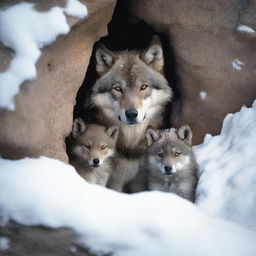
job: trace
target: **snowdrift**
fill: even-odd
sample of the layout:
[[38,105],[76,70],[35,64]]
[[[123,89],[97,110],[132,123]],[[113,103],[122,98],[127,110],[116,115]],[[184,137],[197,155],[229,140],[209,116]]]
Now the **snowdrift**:
[[227,115],[223,123],[221,134],[213,137],[207,135],[203,144],[194,147],[198,163],[200,163],[200,169],[199,173],[200,177],[197,192],[197,205],[208,214],[236,222],[250,229],[256,230],[256,174],[256,159],[255,155],[256,135],[256,100],[251,108],[242,107],[241,111],[234,114]]

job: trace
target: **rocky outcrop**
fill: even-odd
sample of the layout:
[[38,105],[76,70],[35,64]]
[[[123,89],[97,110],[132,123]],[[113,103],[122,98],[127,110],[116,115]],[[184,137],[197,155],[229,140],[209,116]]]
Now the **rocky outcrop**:
[[53,229],[40,226],[25,226],[12,222],[5,227],[0,227],[0,232],[2,241],[2,245],[4,240],[6,246],[1,245],[0,255],[5,256],[26,256],[30,255],[39,256],[87,256],[91,255],[83,248],[76,243],[78,236],[74,232],[69,229],[60,228],[56,229]]
[[[83,81],[92,51],[93,45],[101,37],[107,34],[107,25],[112,16],[116,1],[113,0],[95,1],[80,1],[86,4],[88,11],[88,15],[84,20],[80,20],[73,17],[68,17],[68,22],[71,27],[71,31],[67,35],[59,36],[53,44],[42,49],[42,54],[37,64],[37,79],[32,81],[26,81],[21,87],[20,93],[15,96],[15,111],[0,110],[0,155],[5,158],[14,159],[22,158],[27,156],[31,157],[46,156],[68,162],[68,160],[65,149],[65,138],[70,132],[73,119],[73,109],[77,92]],[[1,73],[7,68],[10,60],[15,55],[11,50],[7,49],[0,45],[0,54],[1,58],[0,69]],[[43,1],[37,1],[35,8],[40,11],[46,11],[54,5],[62,6],[66,1],[58,0],[50,3]],[[9,1],[8,5],[13,4],[21,1]],[[7,1],[1,3],[1,8],[5,3],[7,6]]]
[[[178,126],[185,123],[190,125],[194,134],[194,144],[200,143],[206,133],[219,134],[224,117],[228,113],[238,111],[243,104],[249,106],[256,97],[256,34],[252,29],[256,30],[256,7],[254,1],[240,0],[213,1],[195,0],[162,0],[158,1],[150,0],[132,0],[129,6],[131,14],[153,26],[156,31],[167,36],[174,51],[178,81],[177,88],[180,97],[175,102],[171,112],[172,126]],[[244,25],[249,27],[240,27]]]

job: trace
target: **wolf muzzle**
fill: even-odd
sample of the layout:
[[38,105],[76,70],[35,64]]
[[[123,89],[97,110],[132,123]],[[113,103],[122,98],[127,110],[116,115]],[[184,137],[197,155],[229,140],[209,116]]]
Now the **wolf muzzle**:
[[136,124],[137,122],[138,111],[135,109],[129,109],[125,111],[125,115],[129,124]]
[[170,166],[166,166],[168,165],[164,166],[165,175],[171,175],[172,173],[172,167]]

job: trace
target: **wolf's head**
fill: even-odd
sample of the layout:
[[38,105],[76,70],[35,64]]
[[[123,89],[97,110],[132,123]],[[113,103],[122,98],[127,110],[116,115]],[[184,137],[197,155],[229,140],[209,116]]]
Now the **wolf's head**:
[[115,146],[118,135],[118,128],[116,127],[105,128],[105,127],[93,124],[91,125],[87,125],[79,118],[74,120],[72,131],[72,134],[74,141],[72,148],[72,153],[81,160],[87,164],[93,167],[98,167],[102,165],[105,159],[113,155],[115,151]]
[[157,170],[166,175],[170,175],[179,171],[186,169],[191,165],[194,160],[193,152],[191,147],[192,141],[192,133],[188,125],[184,125],[177,130],[175,129],[168,129],[161,131],[154,130],[152,129],[148,129],[146,134],[147,140],[148,145],[147,154],[148,161],[150,166],[152,166]]
[[172,91],[163,75],[163,68],[164,62],[161,44],[158,37],[154,37],[148,49],[141,53],[133,51],[111,52],[103,46],[99,47],[96,52],[96,69],[100,77],[94,85],[91,99],[91,103],[97,106],[103,111],[105,115],[113,120],[126,124],[135,124],[143,122],[144,119],[149,119],[162,108],[164,104],[170,100],[172,96]]

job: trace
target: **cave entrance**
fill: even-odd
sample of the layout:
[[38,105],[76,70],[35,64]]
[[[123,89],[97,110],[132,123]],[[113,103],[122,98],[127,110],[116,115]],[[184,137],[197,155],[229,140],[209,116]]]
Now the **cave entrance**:
[[[143,21],[133,17],[129,7],[129,1],[123,0],[118,0],[114,12],[112,20],[108,25],[108,35],[100,39],[94,46],[90,61],[85,78],[77,94],[76,101],[76,105],[74,109],[74,118],[78,117],[82,117],[86,114],[83,106],[89,91],[97,78],[97,74],[95,70],[95,51],[100,43],[106,46],[110,51],[135,50],[142,50],[146,48],[154,35],[158,35],[161,41],[163,47],[165,63],[165,75],[175,94],[175,98],[180,97],[177,88],[178,79],[176,73],[174,53],[167,38],[164,34],[160,34],[154,31],[153,27]],[[166,114],[169,118],[169,113]]]
[[[98,76],[96,72],[95,53],[99,44],[102,44],[112,51],[133,50],[143,50],[147,48],[151,41],[154,35],[158,35],[162,44],[165,64],[164,69],[165,76],[174,91],[175,99],[179,95],[176,89],[178,80],[176,75],[174,53],[167,38],[164,34],[160,34],[155,31],[152,26],[151,26],[142,20],[135,19],[129,11],[129,2],[124,0],[118,0],[112,19],[108,26],[108,34],[106,37],[102,37],[99,41],[95,43],[90,60],[87,70],[85,78],[77,94],[76,100],[76,104],[73,115],[74,119],[81,118],[89,123],[88,116],[90,116],[85,108],[86,100],[88,98],[90,91]],[[168,106],[165,113],[165,126],[170,128],[170,112],[171,106]],[[67,139],[67,144],[68,154],[70,150]],[[130,192],[127,186],[124,192]]]

